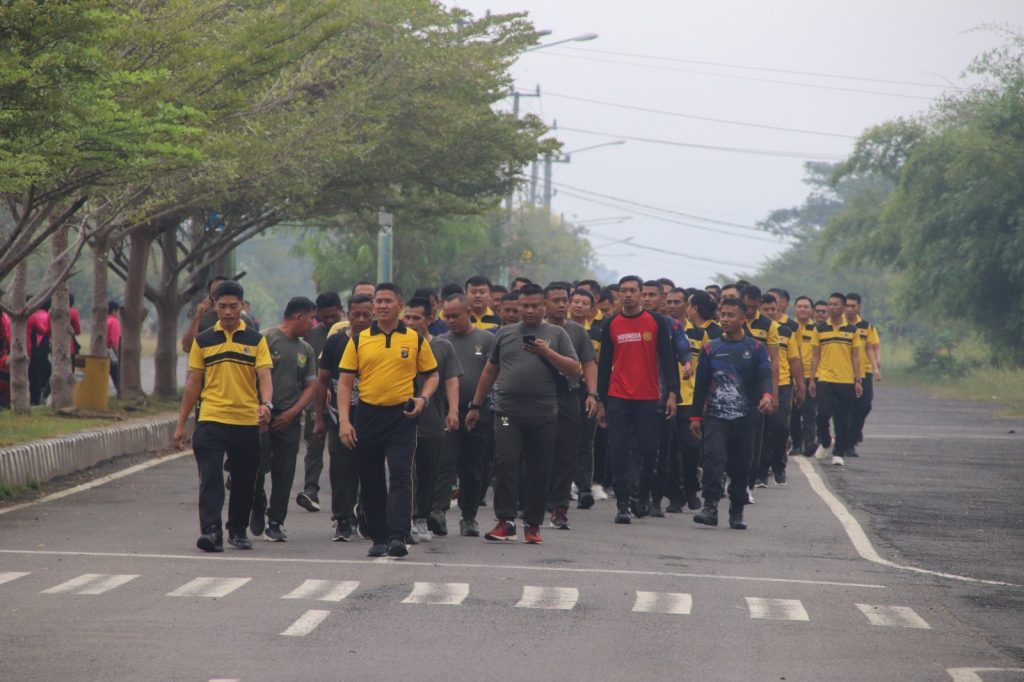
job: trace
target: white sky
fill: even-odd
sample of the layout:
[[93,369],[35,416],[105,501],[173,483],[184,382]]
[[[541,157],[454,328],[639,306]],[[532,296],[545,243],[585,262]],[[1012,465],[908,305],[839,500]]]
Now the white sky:
[[[608,107],[561,98],[557,94],[715,118],[855,136],[870,125],[926,109],[928,100],[744,80],[756,78],[933,98],[942,91],[938,88],[762,71],[595,53],[592,49],[736,65],[943,85],[956,81],[973,56],[1002,42],[993,31],[971,31],[988,22],[1024,25],[1024,3],[1020,0],[863,0],[855,3],[791,0],[631,0],[462,0],[448,2],[479,14],[527,11],[537,28],[553,31],[542,44],[593,32],[599,39],[525,53],[513,69],[519,91],[532,92],[538,84],[545,96],[521,99],[521,111],[538,114],[550,125],[557,119],[558,137],[570,151],[628,136],[710,145],[842,156],[852,150],[852,139],[738,126]],[[553,181],[593,193],[748,226],[774,209],[801,204],[806,195],[801,158],[752,155],[631,141],[574,155],[570,163],[554,163]],[[704,286],[717,273],[744,270],[606,242],[631,236],[636,244],[754,267],[783,245],[725,235],[634,214],[627,222],[589,226],[602,263],[622,274],[672,278],[681,286]],[[630,209],[601,206],[567,194],[571,189],[557,186],[552,211],[580,221],[630,215]],[[674,215],[676,220],[758,237],[768,235]],[[607,137],[567,131],[565,127],[610,133]]]

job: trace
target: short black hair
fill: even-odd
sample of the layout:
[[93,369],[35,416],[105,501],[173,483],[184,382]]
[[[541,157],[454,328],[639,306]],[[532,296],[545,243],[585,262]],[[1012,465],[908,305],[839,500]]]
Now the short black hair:
[[441,291],[441,298],[448,300],[448,298],[454,294],[464,294],[464,289],[459,283],[449,283],[442,286]]
[[353,284],[351,291],[353,295],[356,289],[356,288],[363,285],[367,285],[372,286],[376,290],[376,286],[373,282],[366,280],[360,280]]
[[500,300],[502,302],[514,302],[519,300],[520,295],[519,291],[506,292],[508,293],[503,294]]
[[518,290],[518,294],[520,298],[526,296],[539,295],[544,296],[545,293],[542,287],[534,283],[530,283],[525,285]]
[[216,283],[224,281],[230,281],[228,277],[219,274],[211,277],[207,282],[206,288],[209,292],[211,286],[212,286]]
[[596,280],[592,279],[583,279],[576,283],[576,288],[587,288],[594,292],[599,292],[601,288],[600,284]]
[[780,297],[788,301],[790,300],[790,296],[788,291],[784,289],[778,288],[768,288],[768,293],[776,294],[777,299]]
[[619,292],[620,290],[620,284],[618,283],[612,283],[605,287],[606,291],[607,290],[615,292]]
[[771,303],[778,304],[778,300],[774,294],[770,293],[764,293],[759,300],[763,304],[769,304]]
[[626,275],[619,279],[618,286],[621,287],[625,283],[631,281],[636,283],[638,287],[643,287],[644,281],[639,276],[633,275]]
[[827,306],[827,301],[818,299],[819,300],[814,303],[814,307],[821,306]]
[[695,291],[690,298],[690,303],[696,310],[698,315],[704,320],[709,320],[713,319],[718,307],[716,299],[705,291]]
[[850,300],[857,301],[858,305],[862,304],[862,296],[858,293],[847,293],[845,297],[846,300]]
[[491,287],[491,281],[485,276],[481,274],[477,274],[470,277],[466,280],[464,285],[467,289],[471,286],[487,286],[489,290]]
[[503,285],[499,284],[491,284],[491,294],[499,293],[503,294],[508,293],[508,288]]
[[750,282],[746,280],[740,279],[736,281],[736,284],[742,287],[749,286],[751,286],[751,282]]
[[596,304],[595,298],[592,292],[588,288],[582,287],[578,287],[573,291],[571,293],[571,297],[574,297],[578,295],[587,297],[589,299],[592,306]]
[[679,287],[674,287],[667,293],[683,294],[684,298],[688,298],[688,293],[686,289]]
[[554,281],[545,286],[543,290],[546,299],[551,291],[564,290],[567,295],[571,295],[572,290],[572,286],[570,283],[562,281]]
[[404,296],[401,288],[397,284],[390,282],[382,282],[377,285],[375,290],[376,292],[387,291],[394,293],[399,300],[404,300]]
[[413,294],[413,298],[429,298],[437,296],[436,290],[431,287],[423,286],[416,289]]
[[342,305],[341,298],[337,292],[323,292],[317,295],[315,303],[317,309],[336,307],[340,308]]
[[813,300],[808,296],[804,295],[800,295],[795,299],[794,304],[797,303],[802,300],[807,300],[812,306],[813,308]]
[[468,311],[469,305],[468,300],[463,292],[457,292],[449,295],[444,298],[444,303],[453,302],[460,302]]
[[642,287],[654,287],[660,291],[658,292],[662,291],[662,286],[659,280],[647,280],[642,283]]
[[514,288],[517,282],[521,282],[524,284],[533,284],[532,280],[524,276],[517,276],[510,283],[512,288]]
[[121,306],[116,300],[108,300],[107,307],[108,314],[111,314],[119,310]]
[[348,302],[348,310],[354,305],[368,303],[372,304],[374,299],[368,294],[356,294],[349,297]]
[[235,296],[241,300],[244,300],[244,289],[238,282],[231,280],[223,280],[214,289],[212,296],[215,301],[224,296]]
[[298,296],[290,299],[285,307],[283,316],[286,320],[294,317],[298,314],[307,312],[314,313],[317,307],[313,301],[304,296]]
[[747,284],[741,288],[741,294],[744,299],[751,299],[760,300],[762,296],[762,292],[760,288],[755,285]]
[[845,294],[838,292],[834,292],[829,295],[828,300],[835,298],[841,299],[845,304],[846,298],[847,298]]
[[424,317],[429,318],[433,315],[433,307],[429,299],[425,297],[417,297],[415,296],[405,303],[405,308],[422,308],[423,310]]
[[614,303],[614,290],[610,286],[601,290],[598,296],[597,302],[607,302]]
[[719,295],[721,292],[723,287],[717,284],[710,284],[706,286],[705,285],[704,290],[710,289],[715,290]]
[[674,281],[666,277],[662,277],[657,280],[660,285],[664,286],[666,285],[670,287],[670,289],[674,289],[676,286]]
[[718,305],[719,309],[727,305],[736,307],[742,312],[746,313],[746,307],[744,303],[741,299],[734,297],[727,297],[721,301]]

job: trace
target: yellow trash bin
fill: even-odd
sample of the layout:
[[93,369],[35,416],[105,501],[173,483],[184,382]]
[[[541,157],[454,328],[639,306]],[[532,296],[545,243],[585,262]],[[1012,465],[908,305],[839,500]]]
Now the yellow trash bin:
[[108,411],[108,395],[110,359],[106,356],[76,355],[75,360],[75,377],[74,400],[76,408],[84,410],[97,411]]

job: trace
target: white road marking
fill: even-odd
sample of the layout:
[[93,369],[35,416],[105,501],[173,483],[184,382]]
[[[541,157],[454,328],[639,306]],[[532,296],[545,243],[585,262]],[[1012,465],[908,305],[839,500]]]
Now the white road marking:
[[415,582],[413,590],[401,603],[406,604],[461,605],[469,593],[469,583],[441,583]]
[[240,682],[239,678],[215,678],[208,681],[210,682]]
[[632,612],[662,613],[667,614],[690,615],[692,607],[692,595],[685,593],[664,593],[641,591],[636,591],[636,600]]
[[166,596],[187,597],[205,597],[216,598],[223,597],[238,589],[249,582],[252,578],[231,578],[199,577],[172,591]]
[[[534,572],[548,574],[557,573],[623,576],[660,577],[725,581],[758,582],[851,588],[886,589],[885,585],[878,584],[789,578],[673,572],[664,571],[521,565],[433,562],[420,562],[407,560],[386,562],[392,567],[406,567],[453,568],[491,572],[498,570]],[[203,561],[222,563],[229,562],[249,562],[263,564],[340,565],[367,566],[377,562],[373,560],[302,558],[222,555],[212,556],[198,553],[185,555],[165,554],[71,551],[41,550],[22,550],[0,549],[0,554],[48,556],[75,556],[104,558]]]
[[27,572],[0,572],[0,584],[12,581],[25,576],[31,574]]
[[856,605],[864,614],[872,625],[910,628],[931,629],[930,625],[913,610],[909,607],[873,605],[857,603]]
[[809,617],[800,600],[792,599],[775,599],[746,597],[751,619],[758,619],[791,620],[798,621],[809,621]]
[[359,581],[338,581],[316,580],[306,580],[297,588],[281,598],[290,599],[313,599],[330,602],[341,602],[359,586]]
[[50,494],[41,497],[35,500],[7,507],[0,508],[0,515],[9,513],[41,504],[57,500],[98,487],[105,484],[131,475],[160,464],[194,454],[189,450],[153,459],[105,476],[100,477],[89,482]]
[[1022,440],[1024,436],[1011,434],[967,434],[960,432],[949,431],[942,433],[919,434],[903,433],[877,433],[872,430],[871,435],[872,439],[885,440],[930,440],[939,442],[953,440],[957,441],[970,440],[985,440],[994,441],[1005,440],[1009,441],[1016,440]]
[[571,610],[578,600],[579,594],[576,588],[524,586],[522,597],[515,607],[520,608],[527,608],[557,610]]
[[983,678],[977,673],[984,672],[1010,672],[1019,673],[1024,672],[1024,668],[1006,668],[984,667],[963,667],[959,668],[951,668],[946,670],[954,682],[983,682]]
[[839,521],[858,554],[863,558],[877,564],[897,569],[920,573],[959,581],[992,585],[1019,587],[1015,584],[1006,582],[980,579],[935,571],[896,563],[881,557],[875,549],[861,526],[845,506],[827,487],[812,462],[802,457],[792,458],[807,479],[811,488],[825,503]]
[[308,610],[284,631],[279,634],[283,636],[305,636],[309,634],[314,630],[329,616],[331,612],[327,610]]
[[84,574],[55,586],[42,591],[41,594],[54,594],[71,592],[84,595],[96,595],[104,593],[129,582],[140,576],[136,575]]

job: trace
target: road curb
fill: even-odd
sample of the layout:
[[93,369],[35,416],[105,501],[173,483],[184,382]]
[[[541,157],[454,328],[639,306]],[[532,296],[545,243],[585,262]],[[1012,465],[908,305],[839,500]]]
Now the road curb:
[[176,415],[135,419],[115,425],[93,428],[63,436],[0,448],[0,484],[13,485],[26,485],[31,481],[42,483],[57,477],[80,471],[115,457],[168,449],[177,421]]

